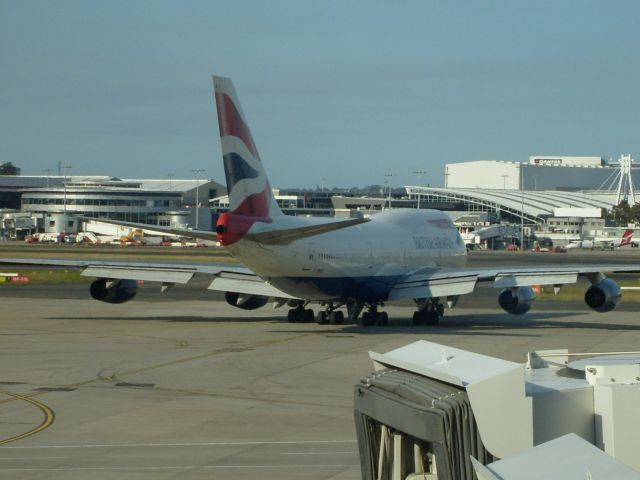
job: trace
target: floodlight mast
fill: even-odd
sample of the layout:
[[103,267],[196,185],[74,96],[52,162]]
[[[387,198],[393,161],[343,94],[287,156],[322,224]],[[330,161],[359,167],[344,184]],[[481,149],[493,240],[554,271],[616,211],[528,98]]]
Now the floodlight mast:
[[[67,219],[66,221],[67,205],[67,178],[66,171],[64,176],[63,183],[63,210],[64,216],[65,228],[66,230],[66,225]],[[58,167],[59,171],[64,170],[70,170],[72,167],[72,165],[63,165],[59,162]]]
[[421,170],[417,170],[419,171],[414,171],[411,173],[418,175],[418,184],[419,182],[417,193],[417,209],[420,209],[421,192],[420,189],[422,187],[421,182],[422,184],[422,175],[426,174],[428,172]]
[[196,216],[195,221],[195,229],[198,230],[199,226],[199,196],[200,178],[200,174],[206,171],[205,169],[192,169],[192,171],[196,176],[196,205],[195,212]]

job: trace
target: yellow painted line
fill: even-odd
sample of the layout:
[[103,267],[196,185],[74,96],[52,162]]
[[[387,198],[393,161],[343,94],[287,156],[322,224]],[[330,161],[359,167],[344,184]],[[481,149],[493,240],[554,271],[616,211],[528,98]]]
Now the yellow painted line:
[[52,409],[46,405],[32,398],[0,390],[0,393],[18,400],[25,401],[37,407],[43,412],[44,416],[42,423],[35,428],[31,430],[4,440],[0,440],[0,445],[2,445],[17,441],[38,433],[52,425],[55,419],[55,415]]
[[[1,390],[0,393],[11,398],[0,400],[0,404],[7,403],[14,401],[25,401],[32,404],[40,409],[44,415],[44,420],[39,426],[32,430],[4,440],[0,440],[0,445],[17,441],[40,432],[51,426],[55,419],[55,415],[52,409],[46,405],[34,399],[33,397],[46,394],[51,392],[38,392],[28,396],[24,396]],[[64,386],[71,387],[78,387],[102,381],[114,381],[117,377],[131,375],[188,362],[224,354],[229,352],[223,351],[214,351],[202,354],[130,370],[111,375],[107,377],[102,377],[91,379]],[[286,343],[306,337],[311,336],[318,335],[318,332],[308,332],[298,335],[283,337],[262,341],[247,345],[247,348],[251,349]],[[174,389],[158,388],[159,390],[188,393],[197,394],[212,395],[213,392],[181,389]],[[251,396],[247,397],[227,394],[223,394],[216,392],[212,396],[256,400],[256,398]]]

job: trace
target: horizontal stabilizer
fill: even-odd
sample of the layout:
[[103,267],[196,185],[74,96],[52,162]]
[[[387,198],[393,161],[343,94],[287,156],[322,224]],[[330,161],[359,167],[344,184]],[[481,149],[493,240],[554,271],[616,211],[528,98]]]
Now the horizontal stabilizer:
[[325,233],[357,225],[371,221],[367,218],[357,218],[334,222],[282,230],[274,230],[252,234],[247,234],[244,239],[267,245],[284,245],[296,240]]
[[92,221],[116,225],[165,234],[179,236],[195,238],[199,239],[217,241],[217,236],[216,232],[169,227],[141,223],[127,222],[102,218],[80,217],[83,221]]

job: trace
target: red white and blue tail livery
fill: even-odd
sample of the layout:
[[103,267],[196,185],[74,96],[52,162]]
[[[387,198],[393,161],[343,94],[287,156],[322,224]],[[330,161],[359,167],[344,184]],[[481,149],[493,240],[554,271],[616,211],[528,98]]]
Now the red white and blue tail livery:
[[232,214],[255,217],[268,221],[272,216],[283,215],[273,196],[271,187],[250,130],[237,98],[236,92],[230,79],[214,75],[213,80],[225,174],[229,195],[230,209]]

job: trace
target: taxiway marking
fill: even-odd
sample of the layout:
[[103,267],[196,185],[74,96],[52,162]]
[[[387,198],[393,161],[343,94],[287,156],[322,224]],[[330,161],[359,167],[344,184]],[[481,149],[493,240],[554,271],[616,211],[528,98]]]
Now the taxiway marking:
[[44,418],[40,425],[31,430],[0,441],[0,445],[3,445],[20,440],[38,433],[52,425],[55,419],[55,414],[51,408],[44,404],[27,396],[20,395],[5,391],[0,390],[0,393],[13,398],[13,399],[27,402],[37,407],[43,412]]
[[298,445],[321,444],[355,444],[357,440],[302,440],[298,441],[251,441],[229,442],[196,442],[174,443],[142,443],[120,444],[79,444],[57,445],[23,446],[15,446],[1,447],[0,451],[8,449],[66,449],[81,448],[85,449],[94,448],[142,448],[165,447],[190,447],[229,446],[246,446],[269,445]]

